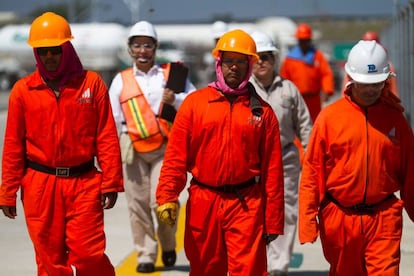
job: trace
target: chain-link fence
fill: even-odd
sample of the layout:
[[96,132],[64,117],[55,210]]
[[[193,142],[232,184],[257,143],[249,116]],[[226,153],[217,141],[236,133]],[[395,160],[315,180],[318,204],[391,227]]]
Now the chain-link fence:
[[381,40],[386,48],[388,49],[390,59],[394,66],[396,71],[400,96],[402,103],[405,108],[405,113],[410,123],[412,128],[414,128],[414,0],[410,0],[405,6],[397,8],[393,17],[392,23],[381,36]]

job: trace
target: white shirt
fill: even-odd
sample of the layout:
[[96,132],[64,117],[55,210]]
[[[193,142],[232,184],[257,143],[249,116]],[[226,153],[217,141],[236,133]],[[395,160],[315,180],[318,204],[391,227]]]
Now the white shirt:
[[[135,78],[154,113],[157,114],[161,103],[163,93],[166,83],[164,76],[163,69],[157,64],[152,67],[147,73],[139,70],[134,63],[133,67],[133,71]],[[118,132],[118,134],[126,131],[126,125],[124,124],[125,120],[119,100],[123,86],[121,74],[120,71],[113,79],[109,89],[109,93],[113,114]],[[184,92],[175,94],[175,99],[174,106],[177,110],[188,93],[194,91],[195,89],[194,85],[187,79],[186,88]]]

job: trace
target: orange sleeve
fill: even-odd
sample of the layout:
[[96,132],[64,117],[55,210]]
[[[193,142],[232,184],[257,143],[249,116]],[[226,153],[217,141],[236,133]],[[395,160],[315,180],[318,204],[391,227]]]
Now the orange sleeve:
[[265,129],[265,135],[260,146],[260,150],[263,154],[261,162],[261,179],[265,203],[265,233],[272,234],[283,234],[284,226],[284,183],[283,172],[282,153],[280,139],[279,124],[275,115],[270,106],[264,111],[268,113],[264,120],[266,124]]
[[120,192],[124,191],[123,185],[122,168],[121,156],[118,137],[114,119],[110,103],[109,94],[106,86],[102,79],[95,73],[90,72],[88,74],[93,82],[93,86],[96,90],[98,96],[97,101],[99,101],[97,105],[98,109],[99,120],[96,133],[97,133],[96,142],[97,158],[103,174],[102,183],[101,185],[102,193],[113,192]]
[[25,170],[25,161],[26,159],[24,138],[25,140],[25,128],[24,109],[19,96],[27,90],[24,81],[21,80],[16,83],[11,92],[9,98],[8,111],[3,148],[2,169],[2,183],[0,187],[0,205],[12,206],[16,205],[17,192],[20,187],[22,178]]
[[404,123],[404,128],[406,133],[402,135],[401,147],[402,151],[401,164],[402,164],[401,168],[402,174],[401,178],[402,180],[401,197],[403,200],[405,209],[411,220],[414,222],[414,136],[412,130],[408,124]]
[[186,185],[187,177],[187,168],[188,152],[192,127],[191,118],[191,97],[187,97],[181,105],[179,111],[176,116],[170,134],[166,149],[156,192],[157,205],[161,205],[165,203],[178,201],[179,195]]
[[299,208],[298,231],[299,239],[300,243],[312,242],[316,241],[319,231],[317,219],[321,198],[324,193],[324,159],[323,155],[324,151],[322,137],[318,137],[318,133],[323,133],[323,130],[319,129],[319,125],[315,124],[312,130],[304,160],[301,177],[299,192]]

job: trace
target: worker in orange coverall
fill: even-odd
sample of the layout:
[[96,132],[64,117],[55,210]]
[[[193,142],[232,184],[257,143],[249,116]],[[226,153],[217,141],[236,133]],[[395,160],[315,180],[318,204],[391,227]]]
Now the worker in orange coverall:
[[[389,81],[390,86],[390,90],[398,99],[399,97],[399,93],[395,69],[391,61],[389,60],[388,62],[390,66],[390,76],[387,80],[388,83]],[[361,40],[367,40],[365,41],[373,40],[377,42],[379,44],[381,44],[379,36],[376,32],[372,31],[366,31],[361,38]],[[344,78],[343,85],[343,89],[351,80],[350,78],[346,73]]]
[[[10,94],[2,163],[2,182],[0,188],[0,206],[5,216],[11,219],[16,218],[16,199],[18,190],[21,189],[21,195],[28,231],[34,247],[39,276],[54,275],[64,276],[75,275],[72,267],[75,267],[77,276],[115,276],[114,268],[105,252],[104,216],[103,209],[111,209],[117,201],[117,193],[123,191],[122,168],[117,133],[111,109],[107,88],[99,75],[93,72],[84,70],[76,52],[70,41],[73,37],[68,22],[61,16],[51,12],[46,12],[34,20],[31,26],[28,43],[33,48],[37,69],[31,74],[19,80],[14,86]],[[95,168],[95,156],[101,171]]]
[[234,30],[225,33],[219,40],[212,52],[216,60],[216,70],[217,80],[188,95],[178,111],[167,148],[156,194],[160,220],[171,225],[175,224],[179,196],[186,184],[187,171],[192,174],[186,211],[185,252],[190,264],[190,276],[211,275],[267,275],[266,252],[266,244],[283,234],[284,220],[284,192],[282,155],[278,121],[271,107],[258,96],[249,81],[254,63],[258,60],[255,43],[251,36],[241,30]]
[[296,32],[296,37],[298,40],[298,45],[292,48],[287,54],[281,65],[279,74],[282,77],[292,81],[299,90],[305,101],[309,110],[311,117],[314,122],[322,107],[322,101],[326,102],[334,92],[334,77],[330,66],[323,53],[312,45],[312,30],[310,26],[302,23],[298,25]]
[[[387,82],[390,72],[386,51],[382,46],[374,41],[359,41],[350,51],[345,68],[346,72],[352,79],[352,84],[347,87],[342,98],[322,110],[313,127],[303,165],[299,195],[299,239],[301,243],[314,242],[320,234],[324,255],[330,266],[329,276],[351,275],[390,276],[399,274],[400,252],[400,245],[402,233],[402,209],[405,208],[410,218],[414,221],[414,139],[413,132],[403,114],[403,107],[391,96]],[[401,200],[393,194],[400,191]]]

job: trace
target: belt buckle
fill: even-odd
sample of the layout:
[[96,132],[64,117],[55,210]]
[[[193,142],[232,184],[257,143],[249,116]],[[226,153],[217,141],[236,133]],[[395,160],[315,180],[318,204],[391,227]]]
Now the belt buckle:
[[373,206],[369,204],[364,203],[360,203],[355,205],[354,204],[353,209],[356,211],[360,213],[369,213],[373,212],[373,208],[372,208]]
[[56,174],[55,174],[56,176],[65,177],[69,177],[69,175],[70,169],[67,167],[56,167]]

